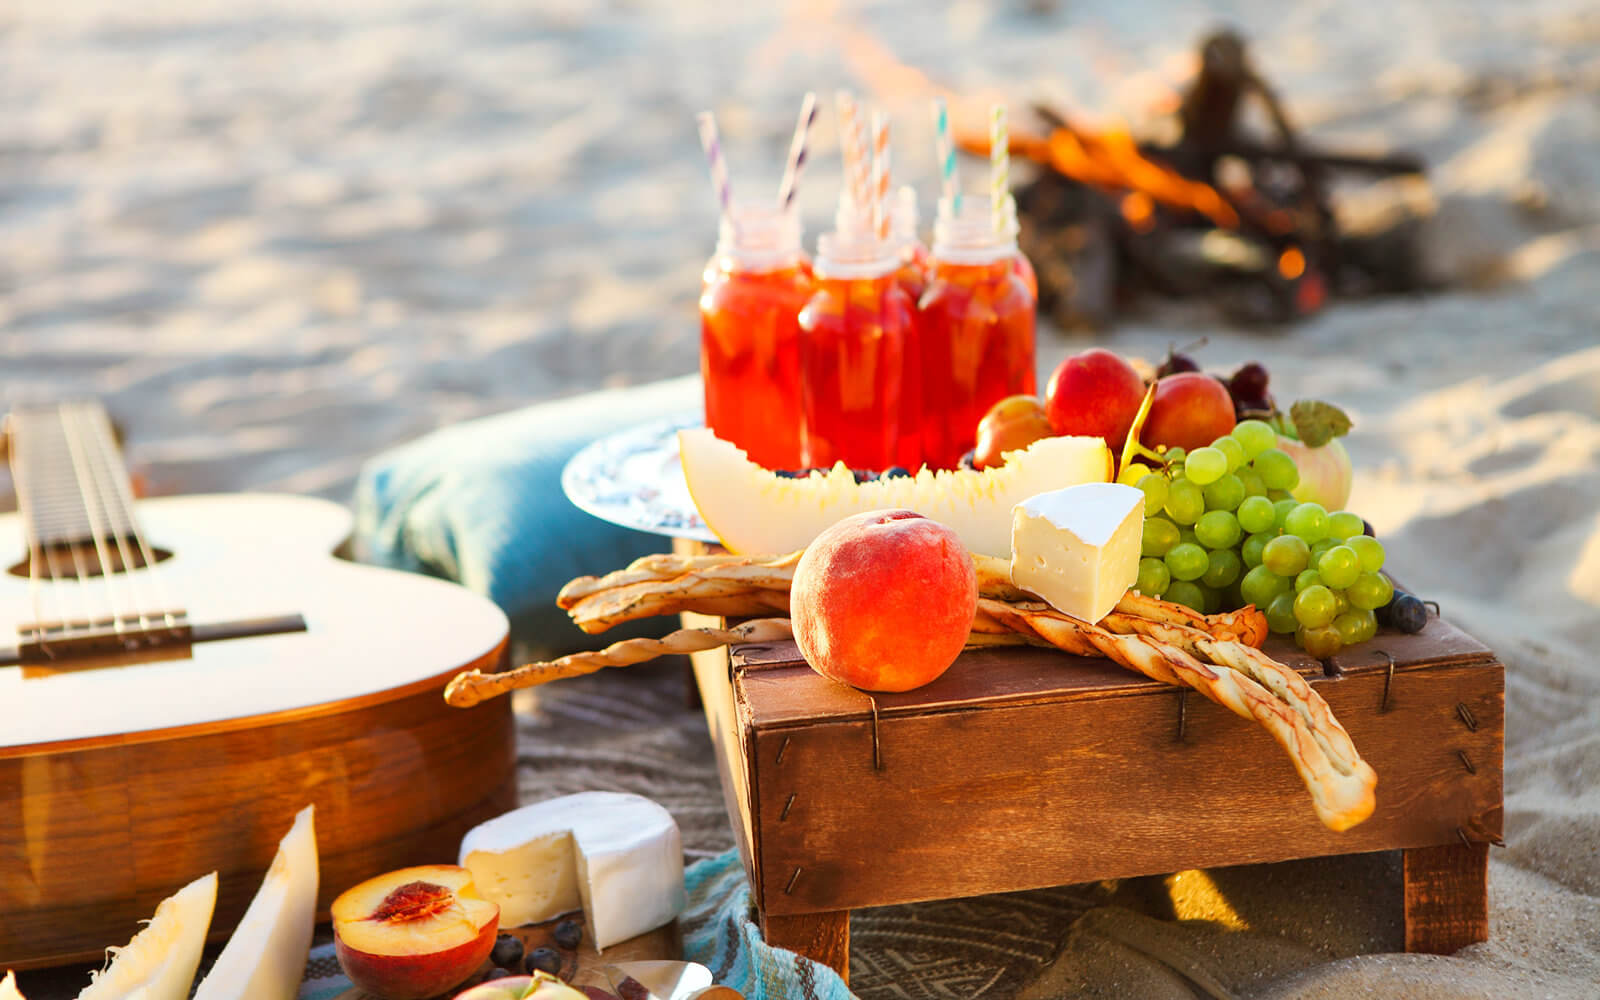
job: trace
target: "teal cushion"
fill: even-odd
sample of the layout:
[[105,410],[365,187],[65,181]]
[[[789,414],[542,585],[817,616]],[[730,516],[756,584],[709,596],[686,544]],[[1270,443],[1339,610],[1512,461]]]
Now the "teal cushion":
[[[551,652],[598,645],[571,625],[554,603],[559,588],[572,577],[609,572],[642,555],[669,550],[671,539],[620,527],[581,511],[566,498],[560,483],[563,467],[577,451],[600,437],[645,422],[698,410],[703,403],[699,376],[688,376],[642,386],[594,392],[450,426],[374,457],[363,466],[356,485],[354,554],[361,560],[452,579],[496,602],[512,620],[514,636]],[[606,634],[602,641],[664,631],[661,621]]]

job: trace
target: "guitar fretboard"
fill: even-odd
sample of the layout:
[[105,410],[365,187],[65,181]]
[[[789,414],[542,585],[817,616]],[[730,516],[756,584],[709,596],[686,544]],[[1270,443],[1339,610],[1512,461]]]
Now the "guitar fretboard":
[[133,508],[131,487],[109,420],[103,408],[91,401],[47,408],[14,410],[8,418],[10,457],[19,506],[34,545],[46,547],[141,537]]

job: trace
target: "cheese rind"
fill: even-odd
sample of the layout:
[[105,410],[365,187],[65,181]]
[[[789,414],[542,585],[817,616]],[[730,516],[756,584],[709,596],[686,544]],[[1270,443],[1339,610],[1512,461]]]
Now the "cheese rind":
[[1110,612],[1137,579],[1141,551],[1145,493],[1134,487],[1113,483],[1091,483],[1037,495],[1013,507],[1011,579],[1014,584],[1039,596],[1057,610],[1088,623],[1096,623]]
[[471,873],[480,894],[501,907],[501,926],[512,927],[539,922],[582,908],[595,946],[600,949],[671,922],[686,905],[680,832],[668,811],[646,797],[621,793],[585,792],[528,805],[474,827],[462,840],[458,862]]

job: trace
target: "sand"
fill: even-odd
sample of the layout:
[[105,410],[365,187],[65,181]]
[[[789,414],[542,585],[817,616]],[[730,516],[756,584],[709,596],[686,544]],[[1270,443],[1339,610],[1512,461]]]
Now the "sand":
[[[1208,369],[1263,361],[1280,400],[1316,396],[1345,404],[1356,423],[1348,444],[1359,470],[1351,505],[1375,524],[1407,578],[1507,661],[1506,841],[1491,854],[1493,940],[1451,959],[1385,956],[1259,966],[1247,996],[1592,996],[1600,972],[1600,668],[1588,652],[1600,626],[1600,27],[1588,2],[1215,3],[1206,15],[1171,0],[1132,0],[1095,9],[1069,3],[791,4],[785,10],[682,3],[236,3],[13,0],[0,14],[0,402],[99,394],[127,426],[132,457],[158,492],[267,488],[345,498],[363,459],[436,426],[590,389],[694,371],[698,360],[692,301],[711,235],[710,197],[691,119],[702,106],[717,110],[739,191],[774,190],[801,91],[875,88],[896,115],[896,166],[931,199],[933,160],[923,87],[1052,99],[1096,117],[1135,115],[1180,80],[1195,38],[1222,19],[1242,27],[1297,120],[1320,142],[1422,153],[1433,167],[1425,263],[1453,289],[1430,296],[1341,303],[1292,329],[1230,330],[1202,307],[1150,304],[1092,341],[1151,358],[1202,335]],[[825,219],[839,180],[830,115],[823,114],[801,198],[812,234]],[[1092,339],[1040,332],[1041,372]],[[1368,193],[1342,202],[1350,214],[1393,199]],[[881,73],[884,50],[922,72]],[[1056,969],[1072,980],[1074,948],[1069,940]]]

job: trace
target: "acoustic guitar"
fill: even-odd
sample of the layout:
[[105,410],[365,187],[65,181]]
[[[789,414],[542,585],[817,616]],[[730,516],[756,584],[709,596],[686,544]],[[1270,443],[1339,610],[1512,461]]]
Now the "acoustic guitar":
[[161,899],[208,870],[221,873],[212,937],[226,937],[244,911],[297,809],[314,802],[321,864],[320,915],[338,892],[376,873],[412,864],[453,861],[460,838],[474,824],[516,805],[514,724],[506,698],[466,711],[444,707],[442,687],[459,670],[503,666],[508,620],[493,603],[447,581],[343,561],[333,555],[352,525],[342,506],[315,499],[259,494],[136,499],[104,409],[92,402],[13,411],[4,426],[18,511],[0,517],[0,970],[102,959],[104,947],[125,943]]

